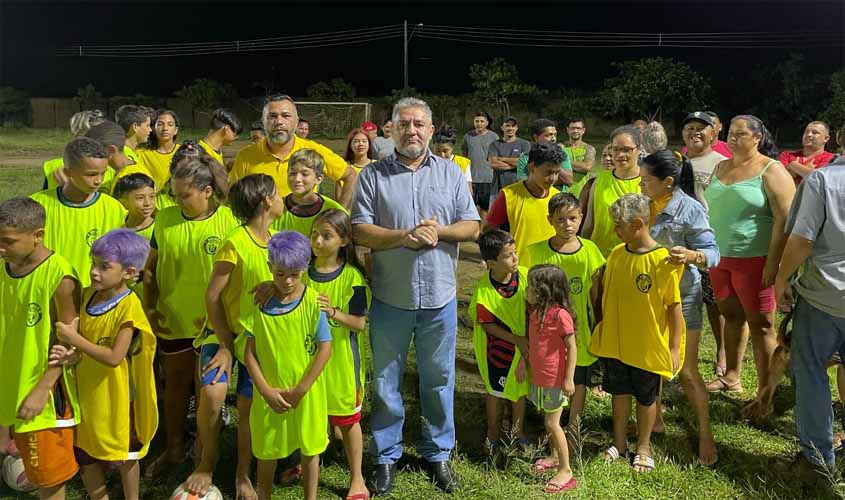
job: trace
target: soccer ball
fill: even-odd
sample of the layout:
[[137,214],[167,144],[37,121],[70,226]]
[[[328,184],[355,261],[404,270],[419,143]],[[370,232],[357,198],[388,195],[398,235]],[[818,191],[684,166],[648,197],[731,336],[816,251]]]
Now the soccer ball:
[[33,491],[37,488],[28,480],[22,459],[8,455],[3,461],[2,466],[2,476],[5,483],[12,489],[19,492],[29,492]]
[[181,485],[176,488],[176,489],[171,496],[171,500],[223,500],[222,494],[217,487],[211,485],[205,496],[200,496],[189,492]]

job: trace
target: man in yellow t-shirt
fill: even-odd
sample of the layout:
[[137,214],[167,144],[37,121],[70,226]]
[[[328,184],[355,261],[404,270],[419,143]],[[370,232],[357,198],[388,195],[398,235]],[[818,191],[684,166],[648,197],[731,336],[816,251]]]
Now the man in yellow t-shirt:
[[555,235],[555,230],[547,221],[549,199],[560,191],[552,186],[557,180],[561,162],[566,155],[559,146],[550,142],[543,142],[532,145],[529,155],[529,177],[523,181],[511,184],[502,189],[490,208],[483,228],[498,228],[506,230],[512,234],[516,242],[517,255],[526,255],[529,246],[540,241],[547,240]]
[[293,132],[298,121],[298,114],[294,101],[288,95],[275,95],[268,98],[263,109],[262,117],[267,139],[247,146],[239,151],[234,161],[229,177],[230,184],[249,174],[263,173],[273,177],[280,196],[284,197],[291,192],[287,183],[288,160],[292,154],[301,149],[313,149],[323,157],[325,175],[336,182],[340,181],[347,188],[343,189],[339,201],[345,208],[349,207],[357,176],[356,172],[349,166],[344,159],[328,148],[313,141],[295,136]]
[[633,463],[636,472],[649,472],[655,468],[650,447],[650,438],[657,413],[656,401],[659,394],[661,377],[670,378],[677,374],[683,364],[685,329],[679,287],[684,266],[668,263],[669,252],[651,237],[649,223],[649,200],[641,194],[625,194],[609,207],[616,231],[623,243],[615,247],[609,257],[603,279],[602,320],[596,327],[591,340],[590,351],[605,362],[603,389],[613,395],[614,444],[606,451],[607,458],[613,460],[627,454],[627,425],[633,395],[637,402],[638,443]]

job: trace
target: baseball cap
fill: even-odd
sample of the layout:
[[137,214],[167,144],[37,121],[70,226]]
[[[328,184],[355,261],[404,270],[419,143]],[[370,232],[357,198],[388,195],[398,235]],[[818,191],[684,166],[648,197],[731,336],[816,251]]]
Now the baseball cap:
[[503,121],[503,123],[509,122],[513,122],[514,125],[518,125],[518,120],[513,116],[507,116]]
[[377,125],[373,122],[371,121],[366,121],[361,124],[361,129],[366,132],[373,131],[377,131],[378,129]]
[[712,117],[708,114],[704,112],[699,111],[688,114],[681,124],[684,125],[690,121],[696,120],[704,123],[709,126],[713,126]]

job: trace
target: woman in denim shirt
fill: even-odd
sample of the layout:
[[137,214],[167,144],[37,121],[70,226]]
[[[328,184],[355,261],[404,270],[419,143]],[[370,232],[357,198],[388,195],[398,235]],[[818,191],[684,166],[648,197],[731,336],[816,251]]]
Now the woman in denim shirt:
[[[680,284],[680,291],[686,327],[685,359],[679,377],[685,393],[697,416],[699,427],[699,463],[709,466],[717,461],[717,452],[710,424],[708,404],[709,398],[704,382],[698,370],[698,348],[703,322],[703,297],[699,269],[704,269],[717,265],[720,257],[713,230],[709,226],[707,215],[703,205],[695,198],[693,169],[690,161],[679,153],[663,149],[644,158],[641,165],[641,192],[651,200],[651,235],[661,245],[670,250],[669,262],[686,265]],[[658,412],[657,430],[664,424]]]

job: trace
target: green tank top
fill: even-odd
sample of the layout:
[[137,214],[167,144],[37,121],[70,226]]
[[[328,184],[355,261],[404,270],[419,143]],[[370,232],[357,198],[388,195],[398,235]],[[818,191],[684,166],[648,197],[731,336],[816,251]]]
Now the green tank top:
[[728,185],[723,184],[718,177],[718,168],[713,174],[711,183],[705,191],[704,195],[709,207],[709,223],[715,234],[721,256],[741,258],[763,256],[767,255],[774,222],[773,215],[764,189],[762,176],[776,160],[770,160],[757,176]]
[[[263,307],[258,308],[253,321],[253,333],[256,357],[264,377],[271,388],[290,388],[298,384],[309,368],[317,351],[316,333],[320,315],[316,291],[307,286],[298,305],[292,310],[279,314],[267,310]],[[322,453],[328,446],[326,389],[324,377],[320,375],[296,408],[280,414],[273,411],[260,395],[254,398],[250,413],[253,452],[256,458],[263,460],[279,459],[288,456],[298,449],[305,455],[312,456]]]
[[519,267],[519,288],[511,297],[505,298],[498,292],[492,284],[488,273],[483,274],[477,285],[467,312],[473,321],[473,343],[475,355],[481,376],[488,393],[511,401],[515,401],[528,394],[530,387],[530,378],[526,376],[523,382],[517,382],[516,377],[516,368],[522,357],[517,347],[504,386],[504,391],[500,394],[494,392],[488,377],[487,354],[487,334],[482,325],[478,322],[476,306],[480,304],[510,329],[511,333],[517,336],[525,336],[527,322],[526,317],[525,292],[528,283],[527,268]]
[[52,392],[43,411],[39,415],[28,421],[19,420],[16,416],[18,409],[26,397],[36,386],[48,368],[48,358],[51,345],[51,334],[55,318],[51,315],[53,294],[65,277],[77,278],[74,268],[68,261],[58,254],[52,254],[34,269],[24,276],[11,276],[5,264],[0,271],[0,330],[0,425],[13,427],[16,432],[30,432],[47,429],[76,426],[81,419],[76,397],[76,383],[72,368],[63,369],[63,379],[69,401],[73,410],[71,419],[63,419],[58,415],[55,398]]
[[599,173],[593,186],[592,205],[593,230],[590,240],[594,242],[604,257],[608,256],[611,252],[621,241],[616,234],[613,221],[609,213],[609,208],[617,199],[626,194],[635,193],[640,193],[640,177],[625,180],[615,177],[614,171],[606,170]]
[[[353,415],[361,409],[361,401],[359,397],[363,390],[365,369],[360,350],[361,346],[358,340],[358,333],[352,331],[333,320],[328,320],[332,336],[332,355],[324,369],[321,378],[325,380],[326,386],[332,388],[327,393],[327,411],[330,416],[346,416]],[[318,294],[325,293],[333,305],[345,313],[349,314],[349,303],[353,296],[356,287],[367,287],[367,283],[360,271],[350,265],[344,265],[343,269],[335,279],[325,282],[316,281],[310,278],[307,272],[303,274],[303,282]],[[369,290],[367,296],[367,303],[370,303]]]

